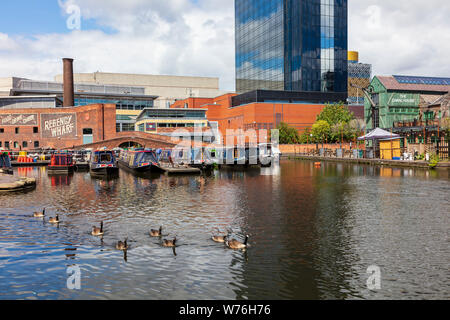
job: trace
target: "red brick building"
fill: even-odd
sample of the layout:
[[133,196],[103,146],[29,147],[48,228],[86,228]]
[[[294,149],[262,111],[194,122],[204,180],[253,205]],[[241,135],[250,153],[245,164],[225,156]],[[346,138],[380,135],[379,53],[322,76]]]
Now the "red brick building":
[[262,129],[276,129],[280,122],[284,122],[297,129],[301,133],[306,129],[312,126],[321,112],[324,108],[326,104],[310,104],[294,103],[272,102],[254,102],[233,107],[232,104],[232,98],[237,94],[226,94],[218,97],[209,99],[201,98],[190,98],[178,101],[173,104],[170,108],[197,108],[208,109],[206,114],[208,121],[218,123],[219,130],[225,142],[227,138],[227,130],[235,130],[239,129],[246,130],[253,129],[257,130]]
[[0,109],[0,147],[9,150],[27,150],[48,147],[59,149],[115,138],[116,134],[116,105],[112,104],[95,104],[83,106],[64,108],[40,108],[18,109]]

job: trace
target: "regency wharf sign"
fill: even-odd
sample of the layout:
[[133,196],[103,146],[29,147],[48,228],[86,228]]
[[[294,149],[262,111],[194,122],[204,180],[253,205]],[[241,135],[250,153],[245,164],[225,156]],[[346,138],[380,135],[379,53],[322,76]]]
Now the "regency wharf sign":
[[38,118],[37,114],[0,114],[0,125],[5,126],[37,126],[38,124]]
[[77,124],[76,113],[56,113],[54,114],[41,114],[41,130],[42,138],[73,138],[76,136]]

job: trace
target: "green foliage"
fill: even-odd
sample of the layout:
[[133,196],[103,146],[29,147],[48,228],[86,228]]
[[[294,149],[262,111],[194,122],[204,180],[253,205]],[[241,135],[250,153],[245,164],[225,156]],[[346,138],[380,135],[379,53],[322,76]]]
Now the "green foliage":
[[302,134],[300,137],[300,143],[303,144],[312,143],[313,141],[311,136],[311,132],[309,128],[307,128]]
[[332,131],[330,125],[327,121],[323,120],[318,120],[312,127],[311,132],[313,135],[313,140],[316,142],[322,142],[327,141],[327,138],[330,137]]
[[282,122],[278,127],[279,133],[279,143],[282,144],[298,144],[300,141],[300,137],[298,132],[296,128],[291,127],[287,124]]
[[439,162],[440,160],[438,155],[433,153],[433,154],[430,155],[429,167],[431,168],[435,168]]
[[344,124],[348,123],[355,118],[353,113],[349,111],[348,107],[347,107],[342,103],[337,104],[330,104],[326,106],[317,118],[317,122],[318,121],[322,120],[327,122],[331,127],[337,124],[345,123]]
[[[360,124],[355,119],[354,114],[342,103],[337,104],[331,104],[326,106],[317,118],[315,125],[320,122],[322,130],[317,131],[317,125],[315,130],[313,129],[314,140],[317,142],[321,141],[336,142],[343,140],[348,141],[353,141],[358,136],[361,131]],[[324,125],[324,121],[329,125],[329,131]]]

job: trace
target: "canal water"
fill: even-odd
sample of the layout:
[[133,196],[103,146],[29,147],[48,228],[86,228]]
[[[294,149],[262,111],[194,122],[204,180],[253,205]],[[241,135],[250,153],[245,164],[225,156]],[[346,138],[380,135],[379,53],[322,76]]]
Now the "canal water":
[[[37,188],[32,192],[0,195],[0,299],[450,299],[449,245],[450,179],[448,171],[427,171],[326,163],[319,169],[311,162],[285,160],[272,168],[253,169],[248,171],[219,171],[208,176],[158,177],[136,177],[121,170],[119,179],[107,181],[91,179],[88,173],[76,173],[70,177],[49,177],[45,168],[15,169],[15,175],[37,177]],[[233,251],[209,239],[216,228],[232,230],[234,238],[241,240],[248,234],[250,247],[245,251]],[[178,237],[178,247],[174,250],[161,246],[158,238],[149,238],[148,231],[161,225],[166,238]],[[29,215],[45,207],[48,217],[59,214],[61,222],[58,227]],[[371,265],[380,269],[380,289],[369,290],[367,283]],[[80,289],[69,289],[72,280],[70,267],[80,268]],[[105,236],[101,239],[89,235],[92,227],[99,224],[104,220]],[[130,248],[126,255],[115,249],[115,243],[128,237]]]

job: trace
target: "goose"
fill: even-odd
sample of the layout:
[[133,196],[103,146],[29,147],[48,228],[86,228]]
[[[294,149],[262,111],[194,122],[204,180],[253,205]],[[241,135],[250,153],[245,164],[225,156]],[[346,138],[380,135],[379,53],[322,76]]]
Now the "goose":
[[49,222],[55,224],[59,223],[60,222],[58,213],[56,216],[56,217],[53,218],[53,217],[49,219]]
[[151,237],[158,237],[162,236],[162,226],[160,226],[159,230],[151,229],[150,234]]
[[[229,237],[231,234],[231,232],[228,228],[227,231],[228,229],[228,234],[224,236],[216,235],[215,236],[213,235],[211,239],[216,242],[220,243],[224,243]],[[219,232],[221,231],[217,228],[216,227],[217,231],[219,231]]]
[[247,234],[244,243],[241,243],[240,241],[233,239],[230,241],[227,240],[225,243],[227,244],[225,245],[232,249],[244,249],[248,247],[248,241],[249,237]]
[[45,207],[42,212],[34,212],[33,215],[35,217],[44,217],[45,215]]
[[103,221],[101,221],[100,228],[99,228],[95,226],[92,227],[92,231],[91,234],[95,236],[100,236],[104,235],[103,226]]
[[128,249],[127,241],[127,237],[124,241],[125,242],[119,241],[118,241],[117,245],[116,243],[116,248],[117,250],[121,250],[124,251]]
[[175,238],[173,240],[169,240],[165,239],[163,243],[163,246],[166,247],[175,247],[177,239],[176,240],[176,235]]

